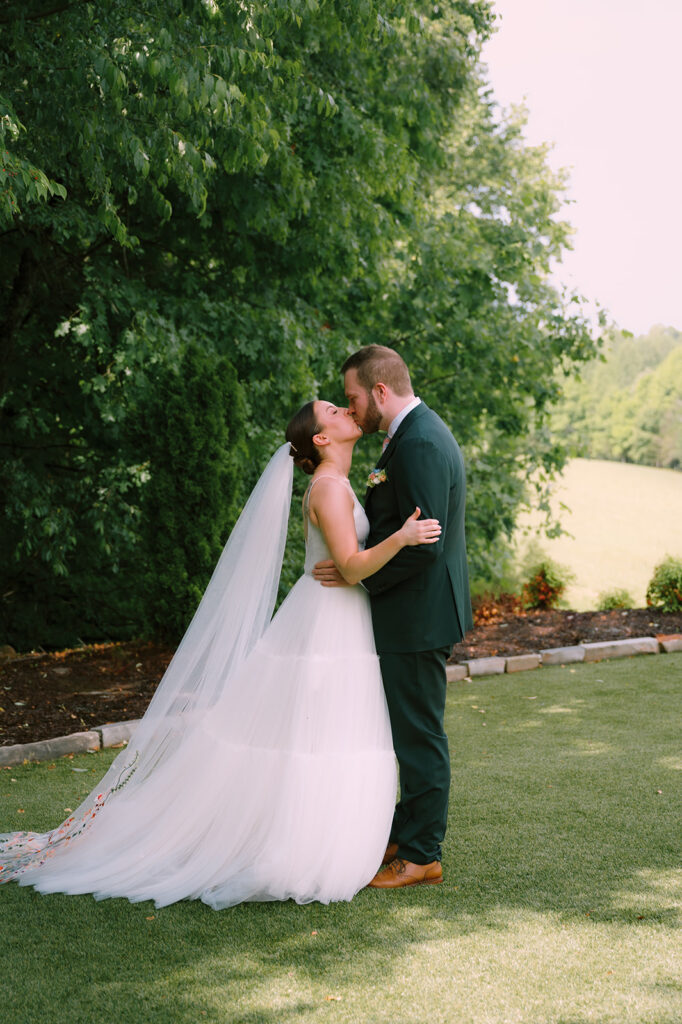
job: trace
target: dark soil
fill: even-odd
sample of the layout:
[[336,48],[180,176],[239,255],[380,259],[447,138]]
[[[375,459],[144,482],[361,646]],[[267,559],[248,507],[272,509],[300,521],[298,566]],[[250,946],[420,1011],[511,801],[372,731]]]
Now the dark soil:
[[[92,728],[108,722],[139,718],[143,714],[174,652],[171,647],[142,642],[98,644],[60,652],[11,656],[0,665],[0,746],[49,738]],[[682,613],[666,614],[647,609],[580,613],[562,610],[522,612],[513,597],[499,601],[481,601],[476,611],[476,625],[463,642],[453,647],[451,662],[494,655],[507,656],[552,647],[638,636],[682,634]]]
[[0,746],[46,739],[88,729],[110,722],[135,719],[143,714],[172,656],[173,649],[149,643],[128,642],[96,645],[49,654],[27,654],[7,660],[0,668]]

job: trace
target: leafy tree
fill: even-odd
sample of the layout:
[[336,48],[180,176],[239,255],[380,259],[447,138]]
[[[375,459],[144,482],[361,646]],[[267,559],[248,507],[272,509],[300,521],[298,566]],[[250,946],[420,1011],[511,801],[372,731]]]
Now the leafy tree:
[[505,550],[499,540],[512,534],[519,503],[529,498],[529,480],[534,479],[535,501],[548,511],[547,484],[565,460],[565,448],[549,427],[549,414],[561,391],[561,378],[571,373],[575,364],[593,355],[596,347],[579,316],[568,314],[562,296],[548,283],[550,264],[569,243],[570,226],[557,218],[565,181],[546,167],[546,147],[529,147],[523,142],[524,112],[518,109],[504,119],[483,84],[474,77],[458,114],[456,126],[445,141],[448,163],[432,174],[427,196],[422,200],[417,228],[408,227],[400,254],[400,271],[393,276],[393,301],[386,304],[378,334],[404,353],[422,393],[447,420],[467,452],[469,545],[475,573],[492,579],[504,570]]
[[[492,572],[501,535],[510,531],[531,470],[553,473],[564,457],[564,447],[548,433],[548,411],[559,390],[553,371],[589,357],[595,349],[579,312],[547,283],[548,262],[568,244],[567,227],[557,217],[563,184],[545,165],[544,151],[524,146],[520,114],[502,115],[484,86],[478,55],[493,21],[487,0],[400,3],[393,0],[296,0],[238,5],[209,0],[73,1],[30,0],[0,7],[0,122],[6,158],[1,178],[0,437],[7,548],[0,556],[2,630],[11,641],[32,620],[35,641],[55,642],[60,620],[92,637],[140,630],[142,614],[131,585],[139,572],[154,438],[134,432],[139,408],[155,408],[161,382],[175,379],[187,351],[233,366],[243,396],[248,456],[230,494],[237,503],[246,496],[296,407],[313,394],[343,400],[337,369],[348,352],[370,340],[392,344],[406,356],[420,394],[439,409],[462,442],[469,462],[471,545],[475,571]],[[375,461],[369,444],[356,467],[357,483]],[[290,559],[284,582],[296,572]]]
[[588,456],[672,468],[682,467],[682,333],[671,328],[654,327],[646,336],[636,338],[618,333],[609,338],[601,361],[589,363],[582,371],[580,380],[566,384],[564,398],[555,411],[553,422],[556,430],[571,439],[576,453]]

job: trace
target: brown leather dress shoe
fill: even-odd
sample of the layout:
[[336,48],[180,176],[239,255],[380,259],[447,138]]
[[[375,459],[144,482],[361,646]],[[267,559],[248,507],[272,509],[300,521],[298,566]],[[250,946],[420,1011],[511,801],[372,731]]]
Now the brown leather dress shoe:
[[382,865],[386,865],[390,863],[396,856],[398,852],[398,843],[389,843],[387,846],[386,851],[382,860]]
[[369,887],[380,889],[393,889],[420,884],[438,884],[443,881],[442,866],[438,860],[425,865],[418,865],[400,858],[396,857],[389,864],[382,868],[369,883]]

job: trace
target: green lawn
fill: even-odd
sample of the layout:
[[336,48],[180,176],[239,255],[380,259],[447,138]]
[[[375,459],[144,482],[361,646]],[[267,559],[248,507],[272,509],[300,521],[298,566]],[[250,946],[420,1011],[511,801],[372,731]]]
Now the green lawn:
[[[522,552],[529,539],[522,531],[528,526],[546,552],[557,561],[569,566],[576,576],[575,582],[567,589],[566,599],[570,607],[580,610],[595,608],[600,591],[624,588],[630,592],[637,607],[644,607],[646,589],[655,565],[668,554],[682,558],[682,472],[599,460],[576,459],[569,462],[557,486],[552,506],[558,514],[563,527],[569,534],[551,540],[537,533],[540,518],[537,513],[522,517],[515,541]],[[560,511],[560,503],[564,503],[570,511]]]
[[[39,1021],[68,1024],[240,1022],[244,1024],[360,1024],[512,1024],[680,1024],[682,1017],[681,869],[682,755],[679,717],[682,655],[663,655],[484,679],[450,685],[447,722],[454,762],[450,822],[445,851],[445,885],[391,893],[364,891],[350,904],[300,907],[293,904],[245,905],[218,913],[193,902],[163,908],[81,897],[41,896],[13,884],[0,888],[2,1019],[17,1024]],[[78,800],[112,756],[106,754],[0,771],[0,829],[50,825]]]

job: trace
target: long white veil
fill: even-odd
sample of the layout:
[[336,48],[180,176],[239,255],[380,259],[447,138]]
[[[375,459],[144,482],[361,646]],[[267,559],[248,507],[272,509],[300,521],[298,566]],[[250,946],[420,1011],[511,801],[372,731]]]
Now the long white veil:
[[72,815],[57,828],[47,833],[14,833],[0,836],[0,881],[10,880],[41,863],[41,855],[82,833],[110,799],[131,794],[179,748],[183,738],[226,691],[234,674],[262,635],[273,615],[285,546],[292,489],[293,463],[288,442],[275,452],[249,498],[227,542],[197,610],[144,715],[129,744],[115,759],[106,775]]

